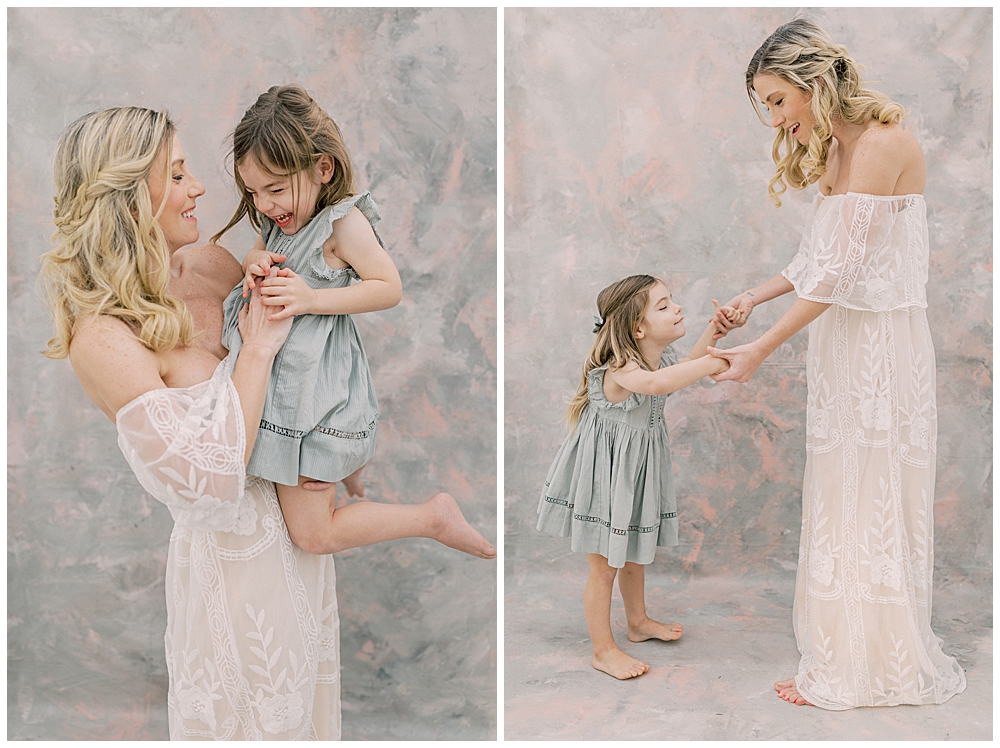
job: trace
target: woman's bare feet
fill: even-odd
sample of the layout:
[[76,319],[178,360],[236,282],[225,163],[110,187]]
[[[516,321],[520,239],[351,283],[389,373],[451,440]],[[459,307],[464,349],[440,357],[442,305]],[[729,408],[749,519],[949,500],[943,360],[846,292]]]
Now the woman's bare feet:
[[364,465],[353,473],[342,480],[349,497],[365,497],[364,488],[361,479],[361,473],[364,468]]
[[672,641],[681,638],[683,631],[683,626],[678,623],[662,623],[647,617],[645,621],[635,626],[629,625],[627,637],[631,642],[639,642],[651,639],[657,639],[665,641]]
[[496,558],[496,549],[476,530],[467,522],[453,497],[446,493],[439,493],[426,502],[427,506],[434,510],[434,529],[430,537],[447,546],[484,559]]
[[593,667],[618,679],[627,679],[637,677],[649,670],[649,665],[630,656],[616,647],[607,650],[599,655],[595,652],[592,659]]
[[779,697],[795,705],[806,705],[813,706],[798,691],[794,678],[776,682],[774,685]]

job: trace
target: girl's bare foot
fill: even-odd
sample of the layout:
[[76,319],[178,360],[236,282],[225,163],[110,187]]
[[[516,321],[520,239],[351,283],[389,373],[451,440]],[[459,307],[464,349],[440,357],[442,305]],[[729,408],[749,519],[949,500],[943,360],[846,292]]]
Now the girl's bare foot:
[[496,549],[476,530],[467,522],[453,497],[446,493],[438,493],[427,502],[427,507],[434,509],[434,531],[430,537],[447,546],[484,559],[496,558]]
[[639,642],[651,639],[659,639],[665,641],[672,641],[681,638],[683,631],[683,626],[678,623],[663,623],[647,618],[644,622],[635,626],[629,625],[627,637],[631,642]]
[[779,697],[795,705],[807,705],[812,706],[798,691],[794,678],[776,682],[774,685]]
[[637,677],[650,669],[648,664],[633,658],[616,647],[605,651],[599,655],[595,652],[592,659],[593,667],[618,679],[627,679]]
[[361,481],[361,473],[364,468],[364,465],[353,473],[342,480],[349,497],[365,497],[364,488]]

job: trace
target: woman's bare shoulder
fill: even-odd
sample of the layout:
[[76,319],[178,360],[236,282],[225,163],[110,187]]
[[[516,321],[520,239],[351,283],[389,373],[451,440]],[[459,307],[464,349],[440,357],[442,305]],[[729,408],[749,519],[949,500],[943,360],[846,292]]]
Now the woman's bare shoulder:
[[911,131],[899,124],[871,126],[859,137],[851,165],[849,191],[882,195],[900,194],[897,187],[905,185],[904,193],[922,192],[925,175],[924,157],[918,141]]
[[190,273],[212,282],[216,282],[226,288],[226,293],[242,280],[243,274],[240,264],[228,249],[218,244],[210,243],[193,247],[180,249],[175,254],[174,261],[181,263],[182,273]]
[[146,348],[124,321],[107,315],[90,315],[76,320],[70,345],[69,358],[75,374],[89,397],[112,420],[119,409],[146,391],[165,387],[160,370],[160,359],[154,352]]

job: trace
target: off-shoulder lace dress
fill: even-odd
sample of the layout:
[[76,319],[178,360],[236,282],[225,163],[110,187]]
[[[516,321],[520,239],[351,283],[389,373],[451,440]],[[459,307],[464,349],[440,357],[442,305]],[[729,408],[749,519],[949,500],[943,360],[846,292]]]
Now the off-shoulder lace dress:
[[783,272],[800,297],[833,305],[809,326],[807,361],[807,456],[803,492],[803,514],[793,620],[801,660],[796,680],[798,690],[810,702],[827,709],[943,702],[966,687],[965,673],[953,657],[945,655],[930,625],[933,565],[933,505],[937,432],[934,350],[925,311],[928,264],[928,241],[925,200],[920,195],[889,197],[850,193],[817,198],[812,223],[790,265]]
[[[610,403],[604,396],[603,383],[606,365],[590,371],[588,381],[588,403],[573,431],[560,448],[549,470],[539,504],[537,529],[548,534],[571,537],[572,551],[603,554],[611,566],[621,569],[627,561],[647,565],[652,562],[656,546],[672,546],[678,544],[677,515],[668,435],[663,411],[666,396],[651,396],[633,393],[622,403]],[[671,345],[664,353],[660,363],[661,367],[677,364],[678,358]]]
[[[246,472],[285,485],[297,485],[299,475],[334,483],[355,472],[374,456],[378,407],[367,358],[352,315],[310,315],[296,315],[287,339],[275,359],[259,432]],[[267,250],[288,256],[281,266],[293,270],[311,287],[319,289],[344,287],[360,278],[351,267],[332,269],[323,258],[322,244],[330,236],[332,224],[357,207],[374,228],[381,217],[369,193],[365,192],[323,209],[294,235],[285,235],[267,216],[262,219],[262,234]],[[222,341],[231,353],[237,354],[243,343],[238,330],[238,312],[243,304],[242,283],[231,292],[224,303],[225,318]]]
[[143,487],[170,510],[175,522],[169,545],[166,582],[167,622],[165,644],[169,678],[168,707],[170,739],[266,740],[289,739],[340,739],[339,629],[333,556],[311,556],[290,542],[272,483],[246,476],[244,469],[245,431],[238,395],[230,377],[232,356],[221,362],[210,380],[188,388],[151,390],[126,405],[116,415],[120,447]]

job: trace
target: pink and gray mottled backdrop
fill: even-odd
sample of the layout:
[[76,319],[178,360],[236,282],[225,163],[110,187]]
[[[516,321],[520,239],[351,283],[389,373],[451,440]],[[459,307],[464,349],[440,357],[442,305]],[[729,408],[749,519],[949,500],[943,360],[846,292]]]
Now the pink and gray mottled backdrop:
[[[678,345],[684,353],[705,327],[715,298],[721,301],[778,273],[794,254],[816,187],[788,194],[779,210],[767,198],[773,132],[756,118],[743,87],[746,64],[761,42],[795,9],[506,10],[505,16],[505,511],[507,623],[507,700],[527,695],[511,677],[526,648],[512,645],[512,605],[524,621],[539,616],[538,629],[559,625],[550,606],[526,611],[526,600],[549,584],[553,590],[586,576],[586,561],[570,558],[569,542],[535,532],[537,499],[548,467],[566,430],[562,419],[590,347],[597,292],[617,277],[648,272],[663,276],[684,308],[690,336]],[[936,586],[969,585],[976,593],[971,625],[991,626],[992,481],[992,9],[830,9],[808,12],[864,66],[873,84],[912,111],[906,121],[925,151],[931,252],[928,316],[937,352],[939,431],[935,512]],[[798,334],[774,354],[748,385],[700,383],[667,399],[681,529],[679,548],[659,550],[651,571],[680,585],[703,578],[770,578],[778,588],[791,590],[797,556],[805,448],[805,334]],[[724,346],[750,341],[774,323],[793,303],[790,295],[765,305]],[[511,737],[515,714],[508,711],[506,730]],[[791,637],[790,606],[783,625]]]
[[[496,540],[496,12],[492,9],[13,9],[8,11],[8,737],[14,739],[166,738],[164,564],[171,521],[167,510],[142,492],[117,448],[114,427],[84,395],[67,362],[52,362],[39,354],[52,331],[36,287],[38,261],[51,233],[51,160],[56,139],[65,125],[88,111],[116,105],[142,105],[171,111],[192,170],[207,187],[198,207],[203,240],[223,225],[236,203],[224,158],[226,137],[258,94],[272,85],[294,81],[306,87],[339,123],[353,157],[359,189],[370,189],[385,215],[380,229],[403,278],[404,299],[397,308],[357,319],[372,366],[382,414],[377,455],[365,475],[370,498],[413,503],[444,489],[454,494],[471,521]],[[337,556],[342,627],[344,738],[496,738],[496,566],[425,541],[399,541]],[[253,235],[244,227],[223,240],[238,258],[249,248]]]

